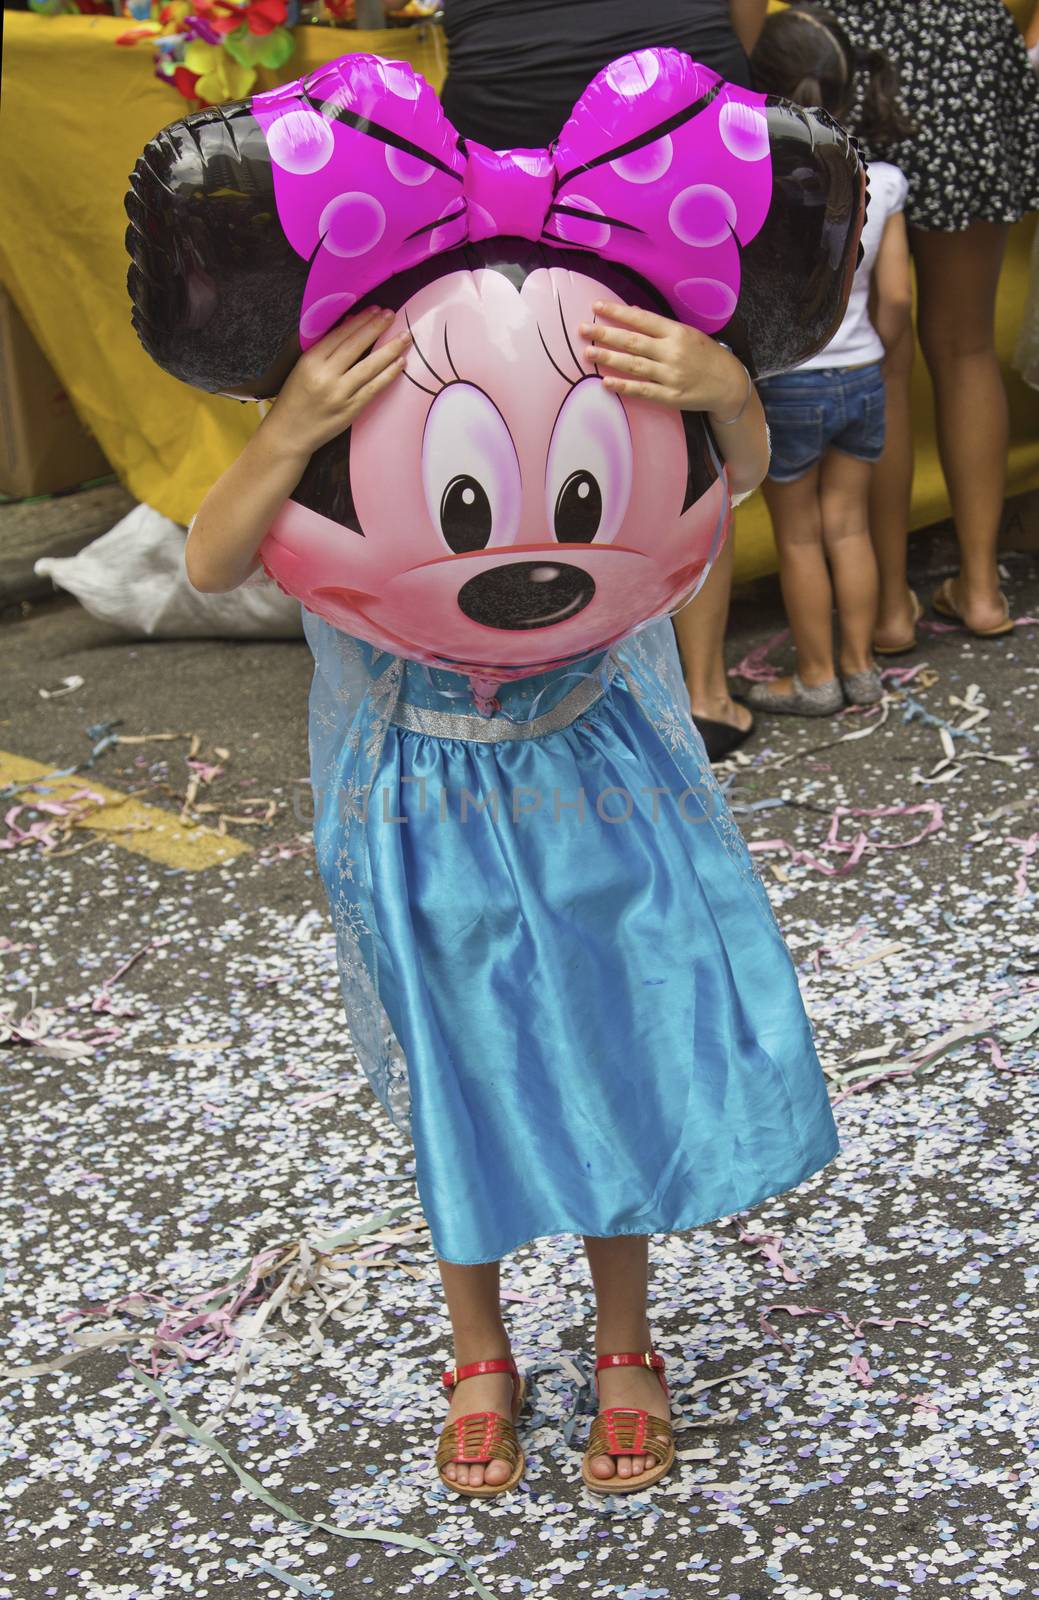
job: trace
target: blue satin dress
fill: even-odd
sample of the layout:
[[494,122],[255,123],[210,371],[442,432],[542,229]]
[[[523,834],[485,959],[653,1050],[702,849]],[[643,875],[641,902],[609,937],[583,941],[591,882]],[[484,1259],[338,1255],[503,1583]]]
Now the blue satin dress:
[[464,679],[380,654],[308,615],[305,623],[317,666],[310,703],[317,856],[335,921],[343,993],[356,1052],[387,1111],[413,1137],[420,1198],[438,1256],[461,1265],[490,1261],[539,1236],[650,1234],[693,1228],[791,1188],[824,1166],[839,1149],[832,1112],[790,959],[741,836],[721,796],[690,718],[670,622],[654,623],[608,656],[502,687],[494,716],[476,714]]

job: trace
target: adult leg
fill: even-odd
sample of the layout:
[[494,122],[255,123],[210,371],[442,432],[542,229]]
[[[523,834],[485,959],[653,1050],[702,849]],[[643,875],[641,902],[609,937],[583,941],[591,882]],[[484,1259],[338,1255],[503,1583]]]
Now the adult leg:
[[874,640],[881,649],[899,649],[910,642],[914,634],[915,610],[907,576],[907,547],[914,463],[910,384],[915,348],[915,333],[908,324],[899,338],[886,353],[884,364],[886,403],[886,439],[884,451],[873,472],[869,496],[869,526],[878,568],[879,594]]
[[[780,581],[784,604],[794,642],[799,677],[806,686],[813,687],[832,681],[835,676],[833,652],[833,592],[824,549],[820,491],[821,466],[815,466],[795,482],[779,484],[766,479],[764,487],[780,558]],[[774,693],[792,693],[792,678],[780,678],[768,686]]]
[[701,590],[673,619],[693,715],[703,719],[723,723],[742,730],[749,729],[753,721],[751,711],[732,700],[725,668],[723,645],[728,618],[733,566],[732,537],[726,540]]
[[[649,1351],[652,1341],[647,1314],[648,1276],[648,1239],[643,1236],[620,1236],[611,1238],[585,1237],[583,1241],[593,1280],[597,1310],[595,1345],[596,1354]],[[669,1416],[668,1401],[656,1373],[648,1368],[620,1367],[603,1370],[599,1376],[600,1407],[636,1407],[663,1419]],[[589,1468],[597,1478],[630,1477],[654,1466],[653,1456],[600,1456],[593,1457]]]
[[996,551],[1004,498],[1008,432],[1007,400],[995,349],[994,321],[996,293],[1008,229],[1005,225],[977,221],[959,233],[909,229],[917,274],[919,335],[934,387],[939,452],[952,505],[961,558],[960,574],[951,585],[952,602],[971,628],[996,627],[1005,618],[1005,602],[999,588]]
[[821,472],[820,501],[824,547],[831,573],[840,627],[840,665],[843,676],[868,671],[873,667],[872,644],[878,593],[877,564],[870,538],[868,516],[871,464],[834,449],[827,453]]
[[[453,1332],[455,1365],[462,1366],[477,1361],[507,1357],[510,1353],[509,1339],[502,1318],[500,1298],[500,1262],[465,1267],[440,1260],[439,1266]],[[494,1411],[505,1417],[512,1417],[513,1382],[508,1374],[489,1374],[464,1379],[453,1389],[447,1421],[471,1412]],[[500,1460],[482,1464],[449,1463],[443,1471],[452,1480],[473,1486],[501,1484],[509,1477],[510,1467]]]

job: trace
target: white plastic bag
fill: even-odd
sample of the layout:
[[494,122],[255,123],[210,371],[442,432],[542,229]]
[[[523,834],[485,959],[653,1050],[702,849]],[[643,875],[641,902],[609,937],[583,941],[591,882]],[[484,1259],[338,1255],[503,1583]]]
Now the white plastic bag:
[[223,594],[202,594],[192,588],[185,572],[183,555],[187,529],[141,503],[114,527],[77,554],[68,558],[42,558],[35,563],[35,573],[51,577],[56,585],[74,595],[90,614],[139,635],[162,637],[242,637],[283,638],[303,636],[300,602],[282,592],[259,571],[237,589]]

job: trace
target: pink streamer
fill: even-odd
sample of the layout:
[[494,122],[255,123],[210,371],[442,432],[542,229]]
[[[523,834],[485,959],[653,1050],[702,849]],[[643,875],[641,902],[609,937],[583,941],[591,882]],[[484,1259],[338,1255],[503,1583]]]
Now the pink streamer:
[[783,1252],[785,1247],[782,1235],[772,1232],[753,1234],[745,1229],[740,1219],[736,1218],[733,1224],[736,1228],[738,1241],[755,1249],[769,1264],[780,1271],[785,1281],[795,1283],[800,1281],[796,1273],[784,1259]]
[[926,668],[927,662],[922,662],[909,666],[890,666],[882,669],[880,675],[885,682],[892,682],[900,687],[911,681]]
[[863,1386],[870,1387],[875,1383],[867,1356],[857,1354],[852,1357],[847,1370],[850,1376],[855,1377]]
[[27,792],[37,791],[35,797],[12,805],[4,815],[4,823],[8,830],[8,836],[0,839],[0,849],[13,849],[23,844],[38,842],[46,851],[56,848],[59,842],[54,832],[55,824],[42,817],[25,828],[21,827],[17,820],[23,812],[41,812],[56,818],[77,817],[86,813],[87,807],[76,802],[90,801],[99,809],[106,803],[101,795],[87,788],[77,790],[64,800],[46,799],[45,780],[40,780],[38,784],[30,785]]
[[981,1042],[989,1047],[990,1055],[990,1063],[995,1069],[1010,1073],[1032,1073],[1035,1067],[1028,1065],[1016,1067],[1007,1062],[997,1041],[993,1036],[987,1036]]
[[273,1246],[260,1251],[253,1258],[243,1279],[236,1284],[198,1292],[177,1303],[151,1290],[135,1291],[101,1305],[77,1308],[60,1314],[59,1322],[88,1318],[107,1319],[122,1313],[138,1316],[144,1315],[153,1307],[160,1308],[162,1313],[149,1347],[151,1376],[157,1377],[184,1361],[196,1362],[233,1351],[239,1341],[232,1324],[250,1307],[266,1298],[263,1281],[283,1253],[281,1247]]
[[734,674],[752,682],[764,682],[771,681],[781,676],[780,669],[766,659],[773,648],[789,637],[789,630],[783,630],[749,651],[732,670]]
[[[750,841],[748,847],[752,853],[783,851],[795,862],[803,862],[829,877],[842,876],[853,870],[867,852],[882,850],[899,850],[913,847],[944,826],[943,809],[937,801],[928,800],[912,805],[866,808],[839,806],[834,809],[823,848],[846,855],[846,859],[840,867],[829,864],[779,838]],[[867,817],[872,818],[923,814],[929,819],[918,833],[907,839],[889,842],[872,840],[861,830],[850,840],[841,837],[840,830],[843,819],[847,817]]]
[[218,775],[223,775],[225,768],[218,764],[212,764],[196,758],[186,758],[186,765],[195,772],[203,783],[210,784]]
[[1008,839],[1009,843],[1021,846],[1022,854],[1015,876],[1015,896],[1020,897],[1024,896],[1028,893],[1027,876],[1029,863],[1039,847],[1039,833],[1033,833],[1026,839],[1012,837]]
[[902,1323],[923,1326],[927,1325],[926,1318],[898,1316],[888,1318],[874,1317],[865,1317],[854,1323],[847,1313],[836,1309],[817,1306],[806,1306],[790,1303],[778,1303],[770,1306],[763,1312],[759,1313],[759,1324],[763,1331],[773,1337],[788,1353],[792,1353],[791,1347],[780,1335],[770,1319],[777,1312],[784,1312],[794,1317],[817,1316],[834,1318],[849,1330],[853,1340],[863,1337],[862,1331],[865,1327],[872,1326],[888,1329]]

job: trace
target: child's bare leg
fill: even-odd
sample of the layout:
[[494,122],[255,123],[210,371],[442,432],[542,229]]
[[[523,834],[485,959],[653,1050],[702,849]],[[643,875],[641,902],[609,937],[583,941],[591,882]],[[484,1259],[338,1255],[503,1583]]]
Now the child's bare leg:
[[[453,1332],[455,1363],[458,1367],[477,1361],[510,1356],[509,1337],[502,1319],[500,1299],[500,1262],[464,1266],[440,1260],[439,1266]],[[489,1374],[464,1379],[453,1389],[447,1420],[472,1412],[495,1411],[507,1418],[512,1416],[513,1381],[509,1374]],[[475,1486],[503,1483],[511,1471],[506,1461],[497,1460],[486,1464],[449,1463],[444,1469],[446,1476],[460,1483]]]
[[[585,1237],[583,1241],[593,1280],[597,1309],[595,1354],[649,1351],[652,1341],[647,1316],[648,1269],[648,1239],[642,1235],[608,1238]],[[625,1406],[641,1409],[663,1419],[669,1416],[668,1402],[656,1373],[649,1368],[628,1367],[603,1370],[599,1375],[600,1407]],[[656,1465],[653,1456],[600,1456],[593,1457],[589,1468],[597,1478],[630,1477]]]
[[872,641],[877,612],[878,588],[877,564],[869,533],[868,514],[871,464],[831,449],[823,462],[820,499],[825,549],[833,579],[840,629],[840,664],[843,675],[867,671],[873,666]]
[[[833,594],[824,546],[820,501],[820,469],[818,465],[790,484],[766,481],[764,487],[780,557],[780,578],[783,600],[795,646],[798,676],[806,686],[816,687],[834,680],[833,635]],[[768,687],[780,693],[792,693],[794,684],[790,678],[780,678]]]
[[880,588],[875,640],[879,648],[898,648],[912,639],[914,628],[914,612],[907,574],[907,547],[914,464],[910,382],[915,349],[915,333],[909,324],[885,356],[886,440],[884,451],[874,470],[869,491],[869,529],[877,561]]
[[733,541],[731,535],[723,545],[700,592],[674,616],[673,621],[692,710],[695,716],[729,725],[740,730],[750,729],[753,719],[748,709],[733,700],[726,672],[724,657],[724,640],[728,620],[733,568]]

